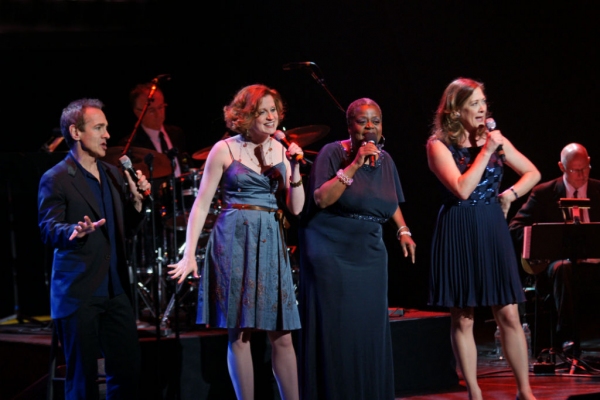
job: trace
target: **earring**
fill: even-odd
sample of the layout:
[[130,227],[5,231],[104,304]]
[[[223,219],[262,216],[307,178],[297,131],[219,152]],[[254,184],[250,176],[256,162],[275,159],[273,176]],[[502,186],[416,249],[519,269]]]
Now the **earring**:
[[459,118],[461,114],[459,114],[461,113],[457,111],[453,113],[453,115],[455,118]]

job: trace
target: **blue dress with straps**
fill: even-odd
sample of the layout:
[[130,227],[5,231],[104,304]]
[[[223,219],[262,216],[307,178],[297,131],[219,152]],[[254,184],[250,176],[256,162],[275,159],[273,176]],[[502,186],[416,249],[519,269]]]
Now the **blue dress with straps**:
[[280,162],[261,174],[256,172],[234,159],[224,173],[220,185],[223,207],[215,222],[206,246],[205,258],[199,285],[197,323],[220,328],[253,328],[270,331],[293,330],[301,328],[292,276],[292,272],[278,213],[258,210],[230,208],[229,205],[251,205],[278,210],[278,196],[285,194],[284,178],[286,174],[286,165]]

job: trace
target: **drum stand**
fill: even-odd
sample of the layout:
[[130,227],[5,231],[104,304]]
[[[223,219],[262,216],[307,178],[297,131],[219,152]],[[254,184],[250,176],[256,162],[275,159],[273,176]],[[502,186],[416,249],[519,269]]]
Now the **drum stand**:
[[[178,285],[172,290],[167,290],[171,282],[164,276],[166,272],[165,265],[177,262],[180,253],[177,249],[177,225],[171,238],[168,233],[164,223],[157,221],[156,214],[157,210],[155,202],[151,198],[149,207],[146,211],[150,218],[150,243],[141,242],[142,254],[148,254],[145,250],[148,245],[152,245],[152,256],[143,257],[142,266],[151,263],[152,267],[149,277],[136,281],[136,291],[144,304],[148,309],[155,324],[157,338],[167,336],[173,332],[171,328],[170,319],[172,311],[175,310],[175,315],[178,316],[179,303],[182,299],[179,295],[182,285]],[[168,182],[167,193],[172,193],[172,198],[167,200],[172,202],[172,210],[176,209],[175,175],[174,177],[176,149],[167,153],[171,160],[172,166]],[[150,153],[145,161],[149,170],[149,181],[154,189],[153,178],[153,157]],[[167,304],[167,296],[172,291],[174,292]],[[176,335],[180,334],[176,323]],[[157,224],[161,224],[161,229],[157,228]],[[143,238],[149,238],[146,233]],[[188,296],[190,291],[183,295]],[[160,240],[160,246],[156,243]]]
[[[181,234],[185,234],[191,204],[187,204],[188,197],[197,197],[199,178],[193,174],[192,188],[182,186],[187,182],[184,176],[175,178],[174,154],[167,154],[172,161],[172,173],[159,188],[153,179],[152,154],[148,154],[149,178],[157,204],[152,199],[146,209],[146,222],[136,242],[134,238],[135,254],[141,254],[139,265],[132,270],[138,273],[133,278],[136,299],[135,306],[141,305],[142,310],[136,309],[136,315],[140,316],[142,312],[146,311],[156,327],[157,336],[167,336],[174,332],[178,337],[179,333],[179,323],[184,315],[180,314],[180,308],[187,306],[186,301],[193,299],[197,289],[197,280],[190,276],[179,285],[166,274],[166,265],[180,261],[186,246],[185,239],[182,240]],[[220,201],[216,197],[199,240],[196,260],[200,269],[204,259],[204,246],[216,218],[220,211]],[[189,309],[190,315],[196,310]],[[134,264],[137,260],[132,257]],[[183,311],[188,312],[187,307]]]
[[[152,263],[152,270],[150,279],[144,282],[134,279],[136,292],[150,311],[155,323],[156,333],[157,338],[171,334],[170,330],[161,323],[161,307],[163,300],[164,283],[162,279],[162,273],[164,261],[162,247],[158,247],[156,241],[157,234],[155,212],[155,193],[150,199],[150,205],[146,212],[146,217],[150,215],[150,234],[151,238],[150,243],[142,241],[141,245],[142,251],[142,265],[146,265],[147,261],[144,250],[148,244],[152,245],[152,253],[155,257]],[[144,159],[149,171],[148,181],[150,182],[154,193],[153,174],[153,162],[154,156],[148,153]],[[142,237],[147,238],[147,233],[144,229]],[[145,286],[149,283],[152,285],[150,290]],[[139,310],[136,310],[137,316],[139,316]],[[134,304],[138,304],[137,300]]]

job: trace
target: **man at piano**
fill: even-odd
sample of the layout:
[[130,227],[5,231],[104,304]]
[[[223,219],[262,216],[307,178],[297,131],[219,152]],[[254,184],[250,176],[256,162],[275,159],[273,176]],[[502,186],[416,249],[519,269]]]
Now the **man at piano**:
[[[589,178],[591,168],[589,155],[585,147],[577,143],[569,143],[561,152],[558,166],[563,175],[553,180],[538,184],[532,191],[528,199],[509,223],[509,229],[519,249],[522,249],[524,227],[537,223],[554,223],[569,222],[570,214],[559,208],[559,199],[564,198],[586,198],[590,200],[590,208],[579,209],[581,223],[600,222],[600,180]],[[536,275],[536,285],[539,291],[544,292],[544,288],[553,295],[557,315],[555,332],[552,345],[555,351],[570,350],[573,357],[579,357],[581,352],[580,341],[580,323],[584,318],[583,309],[593,309],[584,301],[600,284],[600,259],[577,260],[575,267],[570,259],[561,260],[524,260],[524,268],[528,273]]]

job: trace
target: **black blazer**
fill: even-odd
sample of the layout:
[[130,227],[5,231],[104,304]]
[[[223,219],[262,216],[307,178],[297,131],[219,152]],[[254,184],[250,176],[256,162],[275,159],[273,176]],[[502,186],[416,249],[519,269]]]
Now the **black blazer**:
[[38,195],[38,221],[43,242],[54,249],[54,255],[51,278],[50,298],[51,318],[64,318],[74,313],[82,302],[90,298],[108,273],[110,261],[110,240],[116,240],[119,276],[127,293],[131,295],[127,289],[129,281],[126,259],[125,242],[126,235],[133,234],[143,220],[144,214],[137,211],[129,200],[129,194],[122,175],[116,167],[99,160],[99,165],[107,174],[112,195],[115,217],[116,238],[109,238],[106,226],[80,239],[68,240],[76,224],[87,215],[93,221],[100,219],[99,206],[84,176],[79,170],[70,152],[66,158],[44,173],[40,181]]
[[[560,198],[566,197],[566,190],[562,176],[551,181],[545,182],[537,185],[533,189],[527,200],[512,219],[509,224],[509,229],[513,238],[517,244],[522,244],[523,236],[523,227],[530,226],[534,223],[553,223],[564,222],[562,211],[558,206]],[[600,180],[592,179],[588,180],[587,196],[590,200],[591,206],[589,210],[589,214],[590,222],[600,222]]]

